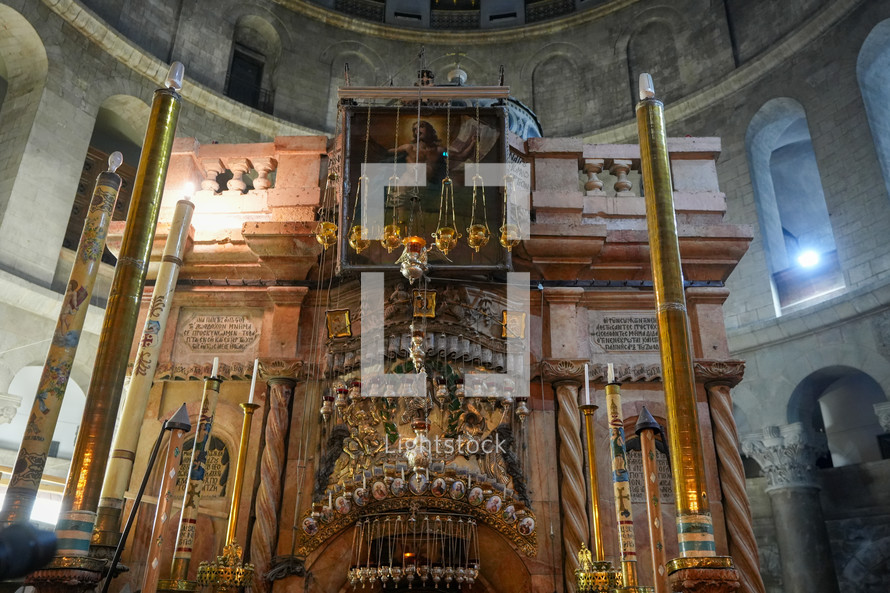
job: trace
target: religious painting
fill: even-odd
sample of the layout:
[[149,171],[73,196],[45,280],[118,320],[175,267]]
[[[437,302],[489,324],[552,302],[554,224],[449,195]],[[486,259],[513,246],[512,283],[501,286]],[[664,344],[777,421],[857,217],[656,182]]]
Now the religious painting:
[[502,338],[515,338],[524,339],[525,335],[526,316],[524,312],[517,312],[504,310],[502,314]]
[[468,501],[472,506],[478,506],[482,503],[484,496],[482,489],[479,487],[475,487],[470,490]]
[[413,292],[413,317],[435,318],[436,314],[436,291],[426,290],[419,290],[415,289]]
[[352,506],[350,500],[343,496],[339,496],[335,501],[335,507],[338,512],[343,515],[348,514],[351,510]]
[[328,337],[330,339],[348,337],[352,337],[350,317],[350,313],[348,309],[341,309],[339,310],[331,310],[326,312],[326,322]]
[[455,500],[459,500],[463,498],[465,494],[466,486],[464,482],[460,480],[455,480],[450,489],[450,497]]
[[527,516],[520,520],[518,527],[519,533],[525,536],[529,536],[534,532],[535,526],[535,520],[531,517]]
[[401,496],[405,494],[407,490],[407,485],[404,479],[397,477],[393,479],[393,480],[390,486],[390,492],[395,496]]
[[[428,261],[431,266],[456,269],[499,269],[509,261],[506,249],[499,244],[498,235],[502,225],[507,156],[505,107],[460,107],[443,105],[422,107],[420,111],[393,106],[363,107],[346,107],[344,111],[345,150],[342,175],[339,248],[342,268],[385,270],[394,265],[402,250],[399,240],[380,242],[396,228],[402,241],[406,236],[418,236],[426,241]],[[453,244],[432,241],[444,228]],[[360,249],[357,240],[350,244],[349,238],[363,237]]]
[[361,487],[357,488],[353,494],[353,499],[355,503],[359,506],[365,506],[369,502],[371,495],[367,488]]
[[388,490],[385,483],[382,481],[375,481],[372,487],[372,491],[373,497],[377,500],[382,500],[386,498],[388,493]]
[[428,477],[423,473],[419,472],[415,472],[409,477],[408,486],[412,494],[419,495],[425,493],[428,487],[429,483]]

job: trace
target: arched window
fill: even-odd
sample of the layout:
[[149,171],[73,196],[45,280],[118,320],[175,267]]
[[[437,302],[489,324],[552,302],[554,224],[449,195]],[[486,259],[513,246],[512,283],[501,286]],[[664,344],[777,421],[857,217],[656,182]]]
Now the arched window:
[[[651,74],[660,99],[668,103],[680,97],[682,86],[682,78],[679,67],[679,60],[674,33],[668,24],[662,21],[650,21],[642,26],[631,36],[627,46],[627,59],[632,113],[639,100],[638,87],[639,76],[642,72]],[[652,49],[658,47],[658,52]]]
[[[128,212],[133,182],[141,151],[141,146],[150,111],[149,106],[137,98],[127,95],[115,95],[106,99],[99,108],[72,207],[63,241],[63,253],[53,281],[53,288],[63,292],[71,267],[63,264],[71,258],[64,250],[77,251],[97,174],[107,169],[107,158],[113,151],[120,151],[124,157],[124,164],[117,170],[123,181],[113,215],[113,220],[125,220]],[[101,261],[113,266],[117,261],[106,247]],[[104,286],[100,281],[94,293],[98,303],[101,293],[99,288]]]
[[857,61],[857,76],[879,162],[888,192],[890,194],[890,107],[887,103],[887,97],[890,91],[890,18],[875,26],[862,45]]
[[[86,395],[73,378],[68,381],[58,420],[53,434],[44,476],[44,483],[63,484],[67,474],[85,404]],[[0,435],[0,448],[17,452],[20,447],[43,369],[43,366],[25,366],[19,370],[13,378],[8,388],[9,394],[21,396],[22,402],[9,425],[4,425]],[[55,525],[61,506],[61,493],[48,491],[42,486],[38,493],[30,519],[48,526]]]
[[238,102],[271,114],[274,110],[274,75],[280,59],[282,46],[280,37],[274,27],[263,18],[253,15],[246,15],[239,18],[234,28],[232,57],[225,87],[225,94]]
[[[868,374],[847,366],[834,366],[821,369],[811,374],[798,384],[792,393],[788,406],[788,422],[801,422],[826,435],[830,454],[830,465],[835,467],[880,460],[881,455],[878,438],[883,432],[874,410],[874,404],[885,402],[886,397],[880,385]],[[824,459],[828,466],[829,459]]]
[[580,70],[568,57],[558,54],[547,58],[536,66],[532,72],[533,109],[540,119],[548,135],[555,136],[578,134],[583,131],[582,104],[583,93],[578,90]]
[[777,315],[818,302],[845,286],[837,257],[836,248],[817,164],[804,110],[798,102],[788,98],[776,98],[764,104],[751,121],[746,136],[748,159],[765,251],[774,291]]

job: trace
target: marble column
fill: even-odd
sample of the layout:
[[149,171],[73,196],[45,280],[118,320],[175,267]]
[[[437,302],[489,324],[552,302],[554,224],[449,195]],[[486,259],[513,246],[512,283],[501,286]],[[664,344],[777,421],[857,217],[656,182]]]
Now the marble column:
[[838,593],[839,589],[819,495],[820,488],[815,463],[818,457],[827,452],[827,443],[824,434],[816,434],[799,423],[767,427],[760,433],[745,436],[742,442],[744,452],[758,462],[767,478],[768,485],[766,490],[770,496],[782,569],[784,593]]
[[718,475],[720,480],[727,531],[729,552],[740,575],[743,593],[765,593],[765,587],[761,574],[756,542],[753,529],[751,511],[746,489],[743,463],[739,451],[739,439],[735,422],[732,413],[732,402],[731,389],[743,379],[745,361],[735,360],[706,361],[700,360],[695,362],[694,369],[697,380],[703,382],[707,392],[716,450]]
[[265,443],[260,464],[260,482],[255,505],[256,520],[251,533],[250,546],[250,560],[255,566],[253,590],[260,593],[271,590],[270,584],[265,578],[277,549],[279,530],[280,503],[286,458],[286,447],[290,415],[289,410],[298,374],[304,362],[291,359],[268,360],[260,359],[258,376],[268,384],[268,410],[264,433]]
[[584,451],[581,435],[581,416],[578,404],[578,393],[583,381],[583,365],[588,359],[589,324],[586,309],[577,306],[585,291],[580,288],[549,288],[544,291],[547,310],[544,350],[547,357],[543,362],[542,371],[544,379],[553,385],[558,409],[557,423],[559,440],[558,457],[560,472],[559,492],[562,521],[561,528],[565,590],[570,593],[576,591],[576,584],[573,577],[578,566],[578,555],[582,542],[587,542],[589,533],[586,498],[586,479],[584,471]]

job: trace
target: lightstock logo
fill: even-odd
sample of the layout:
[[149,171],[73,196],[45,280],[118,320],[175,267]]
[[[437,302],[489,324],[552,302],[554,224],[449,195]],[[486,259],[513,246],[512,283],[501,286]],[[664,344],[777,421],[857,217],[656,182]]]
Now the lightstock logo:
[[[371,391],[378,397],[412,397],[425,395],[427,380],[425,371],[407,374],[385,374],[384,321],[384,274],[379,272],[362,272],[361,277],[361,308],[362,324],[361,347],[361,373],[363,384],[379,386]],[[467,372],[464,378],[467,395],[474,397],[505,397],[517,387],[529,385],[530,355],[528,323],[530,319],[530,278],[528,273],[508,272],[506,286],[506,308],[511,314],[507,317],[505,373]],[[368,231],[368,239],[376,240],[382,239],[385,211],[387,201],[369,195],[368,188],[407,187],[426,187],[426,165],[376,163],[362,165],[361,173],[362,179],[359,199],[361,223]],[[467,176],[476,175],[485,180],[484,186],[506,188],[506,224],[517,228],[521,241],[529,237],[529,210],[530,166],[524,163],[476,164],[468,163],[465,172]]]
[[385,441],[384,454],[396,453],[401,456],[409,457],[417,454],[428,459],[432,456],[438,458],[459,455],[469,456],[479,454],[490,454],[494,453],[507,454],[505,449],[498,433],[495,433],[493,438],[478,439],[461,435],[456,438],[442,437],[436,434],[432,440],[425,437],[418,439],[399,439],[395,447],[390,446],[388,439]]

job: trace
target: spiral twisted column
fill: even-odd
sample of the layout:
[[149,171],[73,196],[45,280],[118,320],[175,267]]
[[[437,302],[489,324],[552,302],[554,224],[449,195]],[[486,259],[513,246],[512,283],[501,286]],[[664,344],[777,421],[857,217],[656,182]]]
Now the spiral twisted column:
[[255,521],[250,540],[250,561],[255,565],[253,591],[270,591],[270,585],[265,576],[269,569],[277,546],[282,482],[286,459],[286,445],[290,418],[289,409],[301,361],[289,360],[265,361],[261,359],[259,365],[259,377],[268,383],[268,412],[264,431],[265,445],[260,464],[260,484],[255,504]]
[[718,475],[720,480],[727,528],[729,551],[740,574],[743,593],[765,593],[765,587],[761,576],[757,548],[752,523],[751,512],[745,484],[744,468],[739,450],[740,444],[736,426],[732,413],[731,389],[741,381],[745,370],[745,361],[732,360],[728,361],[695,361],[695,376],[704,383],[707,392],[716,450]]
[[561,524],[564,563],[565,589],[570,592],[577,590],[573,577],[578,566],[578,554],[588,537],[586,486],[584,470],[584,451],[581,439],[581,418],[578,402],[578,392],[583,374],[583,362],[561,360],[557,361],[545,361],[543,366],[544,378],[553,384],[558,406],[558,431],[559,441],[558,452],[560,476],[559,483],[560,494]]

